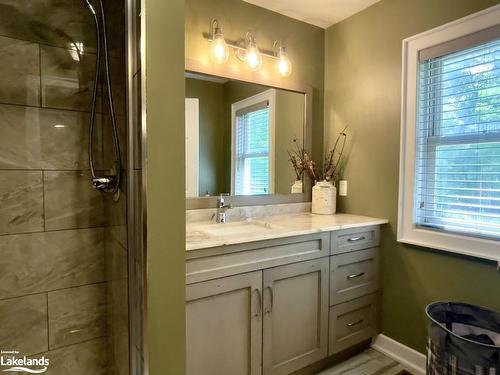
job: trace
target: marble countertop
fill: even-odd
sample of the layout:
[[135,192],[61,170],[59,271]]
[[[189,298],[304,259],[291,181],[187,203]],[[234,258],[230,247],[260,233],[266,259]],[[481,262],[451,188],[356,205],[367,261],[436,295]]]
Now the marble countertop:
[[268,216],[237,221],[221,224],[205,221],[191,222],[186,225],[186,250],[188,251],[257,241],[323,232],[373,225],[387,224],[389,220],[349,214],[317,215],[309,213],[294,213],[296,214]]

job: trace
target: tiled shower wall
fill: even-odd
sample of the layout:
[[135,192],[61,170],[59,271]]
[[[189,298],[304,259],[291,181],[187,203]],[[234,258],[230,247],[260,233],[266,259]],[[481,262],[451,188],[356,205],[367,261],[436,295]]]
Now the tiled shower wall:
[[[87,157],[88,125],[95,63],[94,28],[91,18],[82,2],[77,0],[51,0],[40,2],[26,0],[0,1],[0,350],[16,350],[27,356],[43,354],[50,359],[48,375],[128,374],[128,352],[126,199],[124,193],[118,202],[91,188]],[[97,167],[102,169],[111,165],[113,154],[111,145],[109,116],[103,106],[95,133],[95,152]],[[123,48],[115,47],[112,65],[122,138],[125,132]],[[113,43],[119,47],[123,39]]]

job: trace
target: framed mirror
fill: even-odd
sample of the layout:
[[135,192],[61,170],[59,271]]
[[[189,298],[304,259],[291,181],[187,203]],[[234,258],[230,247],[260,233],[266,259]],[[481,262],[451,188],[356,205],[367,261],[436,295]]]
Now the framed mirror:
[[288,151],[302,147],[310,152],[312,89],[305,87],[278,87],[186,70],[185,76],[186,100],[186,196],[188,209],[215,207],[219,195],[225,195],[227,201],[237,206],[301,202],[310,200],[310,183],[305,175],[301,176],[303,181],[302,186],[296,183],[297,177],[291,164]]

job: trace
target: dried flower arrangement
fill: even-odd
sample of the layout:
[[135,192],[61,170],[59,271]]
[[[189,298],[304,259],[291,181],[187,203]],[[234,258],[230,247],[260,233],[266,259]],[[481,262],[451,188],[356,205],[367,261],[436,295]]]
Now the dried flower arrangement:
[[325,157],[322,170],[318,168],[316,163],[309,154],[303,147],[299,145],[296,139],[294,139],[295,149],[291,151],[288,151],[289,156],[289,160],[295,172],[297,180],[300,180],[303,172],[307,172],[313,181],[317,182],[322,181],[332,182],[334,185],[339,176],[340,169],[344,160],[344,153],[347,137],[347,126],[339,133],[332,149],[325,153]]
[[296,149],[292,151],[287,151],[289,156],[289,161],[292,165],[296,176],[296,180],[299,181],[302,179],[302,175],[306,168],[305,167],[304,160],[307,154],[303,147],[298,145],[297,139],[294,139],[293,141],[296,147]]

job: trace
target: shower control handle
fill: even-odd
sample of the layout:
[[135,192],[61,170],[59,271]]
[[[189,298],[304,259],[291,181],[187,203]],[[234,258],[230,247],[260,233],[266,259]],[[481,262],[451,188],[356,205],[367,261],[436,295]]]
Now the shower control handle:
[[116,186],[116,177],[114,176],[97,176],[92,179],[92,184],[94,188],[99,190],[106,191],[114,191],[114,190]]

